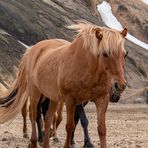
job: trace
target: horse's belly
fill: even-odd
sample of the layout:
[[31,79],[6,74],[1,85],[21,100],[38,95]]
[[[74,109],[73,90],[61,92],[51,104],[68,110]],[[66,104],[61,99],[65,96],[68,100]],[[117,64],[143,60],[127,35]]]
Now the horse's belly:
[[97,98],[99,98],[107,94],[108,92],[108,91],[105,87],[98,86],[94,87],[78,88],[80,89],[74,88],[68,91],[66,91],[66,95],[71,96],[74,98],[77,104],[80,104],[87,101],[92,101]]
[[41,65],[40,63],[40,67],[37,68],[35,72],[34,70],[35,75],[34,80],[36,85],[42,94],[51,99],[51,100],[55,100],[55,102],[58,98],[58,94],[57,81],[57,66],[55,65],[51,62],[47,64],[43,64]]

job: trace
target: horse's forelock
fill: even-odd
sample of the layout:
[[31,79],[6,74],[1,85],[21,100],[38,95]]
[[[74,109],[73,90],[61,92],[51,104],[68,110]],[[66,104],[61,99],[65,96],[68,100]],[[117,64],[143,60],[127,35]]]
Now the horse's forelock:
[[[78,36],[82,36],[83,40],[83,47],[85,48],[89,48],[92,53],[95,57],[104,52],[109,53],[118,53],[120,49],[121,50],[124,52],[124,41],[123,37],[122,37],[120,32],[115,30],[103,27],[96,26],[96,25],[85,22],[77,24],[75,24],[68,27],[70,29],[72,29],[79,33],[76,35]],[[98,27],[99,29],[100,27],[99,32],[101,28],[101,33],[103,34],[103,37],[101,41],[99,41],[96,37],[95,32]]]
[[106,28],[102,28],[103,37],[100,43],[99,48],[99,53],[105,52],[108,53],[118,53],[120,51],[125,52],[124,45],[124,40],[120,33],[121,32],[115,31],[117,30],[113,30]]

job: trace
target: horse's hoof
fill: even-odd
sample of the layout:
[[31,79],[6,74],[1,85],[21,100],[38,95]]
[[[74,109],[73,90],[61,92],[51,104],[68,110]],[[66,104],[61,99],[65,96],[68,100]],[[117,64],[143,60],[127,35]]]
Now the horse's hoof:
[[70,140],[72,141],[70,143],[71,145],[76,144],[74,138]]
[[30,142],[28,145],[28,148],[37,148],[37,144],[34,144]]
[[73,148],[72,145],[64,145],[64,148]]
[[85,143],[83,147],[84,148],[94,148],[94,145],[90,142],[92,141],[85,141]]
[[38,139],[38,143],[41,144],[43,143],[43,137],[41,137]]
[[27,147],[28,148],[30,148],[30,142]]
[[32,148],[32,144],[30,143],[29,143],[27,148]]
[[26,133],[24,133],[23,136],[24,138],[29,139],[29,135]]
[[48,136],[53,137],[54,137],[55,133],[56,132],[52,129],[50,129],[50,135]]
[[72,147],[73,148],[77,148],[77,145],[75,143],[71,145]]
[[40,147],[43,147],[43,142],[41,142],[39,141],[38,143]]
[[53,141],[56,143],[60,142],[59,141],[58,137],[53,137]]

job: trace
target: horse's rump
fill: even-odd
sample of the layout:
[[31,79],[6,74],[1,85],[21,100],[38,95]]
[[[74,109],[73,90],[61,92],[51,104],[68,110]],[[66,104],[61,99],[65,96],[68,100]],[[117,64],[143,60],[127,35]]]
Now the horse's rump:
[[[22,108],[30,93],[27,85],[33,81],[29,81],[29,76],[25,74],[28,72],[28,63],[32,63],[31,64],[33,68],[36,62],[37,63],[41,55],[45,52],[49,51],[50,49],[54,49],[65,44],[69,44],[71,43],[67,41],[62,39],[56,39],[54,40],[45,40],[40,42],[28,49],[21,60],[21,63],[20,63],[18,76],[16,80],[10,88],[6,93],[0,95],[0,116],[1,114],[0,123],[1,123],[5,122],[13,118],[17,113],[21,111]],[[30,82],[27,82],[28,81]]]

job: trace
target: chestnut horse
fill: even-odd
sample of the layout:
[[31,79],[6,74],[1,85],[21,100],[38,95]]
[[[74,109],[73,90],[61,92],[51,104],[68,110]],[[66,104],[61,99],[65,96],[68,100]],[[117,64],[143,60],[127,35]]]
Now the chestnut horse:
[[28,148],[37,148],[36,117],[37,105],[42,94],[49,98],[50,98],[50,104],[46,115],[45,124],[45,137],[43,145],[43,148],[50,148],[49,140],[50,128],[52,123],[53,117],[57,109],[59,103],[64,100],[66,105],[67,115],[66,131],[67,133],[64,148],[71,148],[70,141],[72,132],[74,128],[74,113],[76,105],[78,105],[90,100],[94,102],[97,110],[98,132],[100,140],[100,148],[106,148],[106,136],[105,115],[109,100],[109,92],[112,87],[113,93],[121,93],[125,90],[126,82],[124,75],[124,64],[126,52],[124,48],[124,39],[127,33],[127,29],[126,28],[121,32],[103,27],[101,27],[87,23],[80,23],[68,27],[75,30],[79,33],[72,42],[73,43],[64,45],[52,50],[41,50],[39,53],[35,48],[42,48],[39,43],[30,48],[23,57],[21,62],[26,64],[20,64],[18,77],[15,83],[18,85],[18,91],[15,99],[10,106],[0,106],[0,123],[4,123],[14,117],[18,113],[20,112],[28,96],[30,96],[31,122],[32,128],[31,139]]

